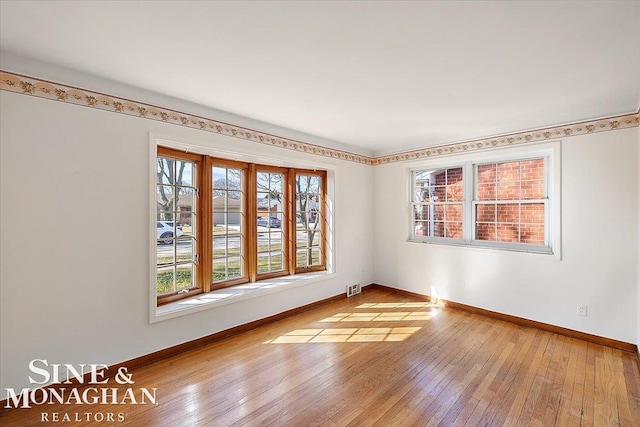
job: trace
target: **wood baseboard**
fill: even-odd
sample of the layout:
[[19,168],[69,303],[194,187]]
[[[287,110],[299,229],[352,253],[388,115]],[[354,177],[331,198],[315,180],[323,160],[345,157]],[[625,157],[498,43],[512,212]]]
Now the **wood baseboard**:
[[[148,354],[110,366],[105,369],[105,373],[103,379],[110,379],[118,372],[119,368],[125,367],[129,371],[133,370],[166,358],[199,348],[225,338],[251,330],[266,324],[274,322],[309,310],[336,300],[346,298],[346,294],[342,293],[331,297],[298,307],[264,318],[244,324],[209,335]],[[40,388],[54,389],[58,390],[63,387],[74,388],[82,385],[77,379],[73,378],[67,383],[59,383],[49,384]],[[0,403],[0,414],[11,411],[16,408],[5,408],[8,402],[8,398],[4,398]],[[83,376],[83,384],[88,384],[90,377],[90,371]]]
[[[638,347],[634,344],[577,331],[570,329],[528,319],[492,311],[460,303],[446,300],[438,299],[444,306],[462,310],[524,326],[526,326],[578,339],[596,344],[602,345],[634,353],[638,356],[638,363],[640,369],[640,355]],[[370,284],[363,289],[378,289],[396,293],[428,301],[432,300],[430,296],[417,293],[384,285],[376,284]]]

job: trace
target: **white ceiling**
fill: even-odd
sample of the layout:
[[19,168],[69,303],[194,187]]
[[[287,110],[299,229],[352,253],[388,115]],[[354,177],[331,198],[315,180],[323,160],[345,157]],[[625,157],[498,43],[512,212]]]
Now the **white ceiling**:
[[636,111],[640,105],[640,1],[571,2],[317,2],[97,1],[1,1],[0,17],[0,49],[5,52],[72,69],[347,144],[358,151],[378,155],[475,138]]

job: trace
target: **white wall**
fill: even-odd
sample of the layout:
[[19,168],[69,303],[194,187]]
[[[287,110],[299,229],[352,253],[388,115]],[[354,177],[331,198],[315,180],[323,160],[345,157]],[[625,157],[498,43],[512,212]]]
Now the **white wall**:
[[[375,168],[376,215],[375,260],[375,280],[379,283],[474,306],[632,343],[639,342],[637,265],[638,261],[638,128],[567,138],[561,142],[562,214],[562,260],[549,256],[484,249],[407,242],[408,224],[407,184],[409,167],[418,166],[420,162],[387,164]],[[576,316],[577,303],[588,304],[588,317]]]
[[[367,284],[373,282],[373,186],[373,167],[314,156],[164,123],[7,92],[0,92],[1,247],[0,304],[0,390],[27,386],[29,360],[46,357],[50,363],[97,363],[114,364],[344,292],[346,283],[357,282]],[[272,294],[153,324],[148,323],[149,205],[149,132],[207,143],[216,148],[241,153],[300,162],[327,164],[335,170],[335,227],[336,277],[327,281]]]
[[[637,267],[637,281],[638,285],[637,292],[638,301],[636,317],[637,317],[637,338],[636,343],[638,347],[638,351],[640,354],[640,225],[638,228],[638,244],[637,248],[638,252]],[[637,173],[638,191],[638,217],[637,222],[640,223],[640,127],[637,131],[638,149],[638,167],[636,173]]]

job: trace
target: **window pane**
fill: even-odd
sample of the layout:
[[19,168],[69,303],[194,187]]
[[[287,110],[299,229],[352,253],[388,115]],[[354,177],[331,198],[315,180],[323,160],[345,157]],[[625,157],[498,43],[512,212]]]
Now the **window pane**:
[[156,201],[157,199],[157,210],[165,212],[173,212],[175,209],[175,194],[174,196],[175,187],[167,186],[157,186]]
[[312,247],[313,246],[317,247],[320,246],[320,230],[315,230],[317,231],[313,232],[309,238],[309,239],[312,243]]
[[301,231],[298,230],[297,233],[296,242],[296,246],[300,248],[301,247],[303,248],[307,246],[308,239],[307,236],[307,230]]
[[232,256],[240,256],[243,254],[242,247],[242,240],[240,234],[236,233],[236,234],[229,233],[227,237],[227,244],[226,251],[227,255]]
[[538,158],[540,159],[535,159],[523,161],[520,162],[521,168],[521,180],[544,180],[545,176],[544,167],[544,163],[545,163],[543,158]]
[[321,265],[321,252],[319,248],[310,248],[302,250],[299,249],[296,254],[296,267],[308,267],[316,265]]
[[177,176],[176,184],[186,186],[193,186],[193,163],[186,161],[176,161],[176,178]]
[[496,225],[488,223],[479,223],[476,227],[476,240],[492,241],[496,241]]
[[477,200],[496,200],[497,193],[496,192],[496,183],[479,183],[476,188],[476,194]]
[[447,170],[447,178],[446,185],[447,201],[461,201],[463,197],[463,175],[462,168],[452,168]]
[[496,222],[496,206],[498,205],[492,204],[488,205],[482,204],[476,205],[476,222]]
[[322,177],[317,175],[297,174],[295,180],[296,202],[296,229],[298,230],[296,234],[296,266],[302,268],[320,264],[324,263],[320,260],[320,249],[323,218],[321,216],[321,199]]
[[162,218],[155,222],[157,223],[157,241],[158,245],[172,245],[175,237],[175,234],[180,232],[176,228],[176,226],[173,213],[168,213],[164,212],[159,214],[160,218]]
[[429,222],[425,221],[416,221],[414,225],[414,234],[417,236],[428,236],[430,235],[429,230]]
[[441,185],[431,186],[431,201],[434,202],[445,202],[446,200],[446,186]]
[[176,239],[176,258],[178,262],[183,261],[194,261],[194,246],[192,237],[184,236]]
[[283,257],[281,252],[274,252],[272,253],[258,253],[258,273],[265,273],[283,271]]
[[193,188],[187,187],[175,187],[178,194],[177,211],[182,212],[189,212],[193,211],[195,202],[195,193]]
[[242,261],[244,256],[244,248],[241,243],[243,238],[244,232],[242,225],[244,196],[243,187],[244,172],[242,169],[226,167],[221,165],[213,165],[212,170],[212,208],[213,234],[212,239],[213,273],[212,282],[220,282],[244,276],[244,266]]
[[301,247],[319,246],[320,240],[320,230],[307,230],[306,232],[302,233],[298,236],[298,246]]
[[213,271],[213,282],[223,281],[228,279],[227,268],[227,257],[221,258],[214,258],[212,263]]
[[314,265],[318,265],[320,262],[321,256],[320,249],[318,248],[313,248],[311,252],[311,264]]
[[445,233],[445,237],[452,238],[461,239],[462,237],[462,222],[447,222],[446,224]]
[[270,271],[278,271],[283,270],[283,263],[282,265],[283,258],[281,253],[275,253],[277,254],[272,254],[271,257],[270,261],[271,263],[270,267]]
[[317,176],[311,176],[309,180],[309,187],[308,192],[311,193],[319,194],[321,185],[321,178]]
[[175,178],[174,180],[175,172],[175,161],[172,159],[162,157],[158,157],[157,164],[157,177],[156,181],[158,185],[167,184],[175,184]]
[[212,169],[212,184],[214,189],[228,189],[227,182],[227,168],[214,166]]
[[522,243],[535,244],[543,245],[545,242],[544,229],[544,225],[524,224],[521,227],[521,236],[520,238]]
[[176,290],[187,289],[193,287],[193,280],[194,276],[193,271],[193,263],[188,265],[179,265],[176,269]]
[[456,204],[452,205],[446,205],[445,207],[445,211],[446,219],[449,223],[449,221],[461,222],[463,219],[462,204]]
[[520,162],[505,162],[503,163],[497,163],[497,181],[501,183],[510,182],[520,182]]
[[298,249],[296,253],[296,267],[305,267],[309,265],[310,263],[308,254],[309,254],[308,250],[304,250]]
[[193,212],[181,211],[178,215],[177,220],[182,232],[184,236],[188,236],[190,237],[195,236],[194,232],[196,232],[195,227],[196,222],[195,220],[195,216]]
[[157,294],[160,295],[175,292],[175,282],[174,284],[175,276],[175,269],[174,265],[169,267],[163,267],[157,269]]
[[275,173],[264,173],[260,172],[258,175],[258,208],[257,217],[258,236],[257,241],[258,263],[258,273],[261,274],[271,272],[282,271],[284,268],[283,253],[284,255],[284,236],[282,231],[282,220],[284,216],[282,212],[282,203],[284,196],[281,192],[284,179],[284,175]]
[[229,279],[238,278],[242,277],[242,266],[241,257],[237,256],[231,256],[228,258],[227,273]]
[[526,200],[527,199],[542,199],[545,197],[544,186],[544,180],[536,180],[534,181],[523,181],[521,184],[521,198]]
[[163,241],[159,241],[156,247],[156,263],[158,267],[169,266],[175,264],[175,252],[173,246],[165,245]]
[[523,223],[538,224],[544,224],[545,218],[545,208],[543,203],[538,203],[536,204],[522,204],[520,210],[521,208],[521,220]]
[[431,205],[432,217],[435,220],[444,220],[445,218],[445,205]]
[[509,223],[516,224],[520,222],[519,217],[520,213],[518,204],[498,204],[497,207],[497,223]]
[[496,183],[496,171],[497,169],[496,164],[487,164],[483,165],[477,165],[477,180],[478,184]]
[[[236,200],[240,201],[242,197],[241,198],[242,193],[239,191],[229,191],[228,194],[228,198],[231,200]],[[239,202],[237,205],[239,206]]]
[[414,218],[419,221],[425,220],[429,220],[431,216],[430,215],[431,206],[429,205],[416,205],[414,208]]
[[497,241],[504,242],[511,242],[515,243],[519,242],[519,224],[502,224],[498,223],[496,227],[497,235]]
[[434,221],[431,223],[432,231],[432,237],[445,237],[445,225],[444,221]]
[[497,190],[497,200],[520,200],[520,190],[518,182],[502,182],[498,183]]

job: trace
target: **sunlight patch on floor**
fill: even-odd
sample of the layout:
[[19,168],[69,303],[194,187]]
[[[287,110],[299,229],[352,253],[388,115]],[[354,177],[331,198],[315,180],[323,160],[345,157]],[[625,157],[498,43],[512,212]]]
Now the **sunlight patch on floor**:
[[382,321],[406,321],[429,320],[438,315],[438,311],[434,310],[430,311],[397,312],[373,312],[351,313],[337,313],[325,319],[321,320],[321,322],[361,322],[365,321],[369,322]]
[[356,328],[300,329],[292,331],[274,339],[263,342],[265,344],[317,343],[363,342],[398,342],[403,341],[422,328],[420,327],[389,327],[387,328]]
[[438,307],[438,304],[430,302],[405,302],[403,303],[364,303],[356,307],[357,309],[366,308],[419,308]]

